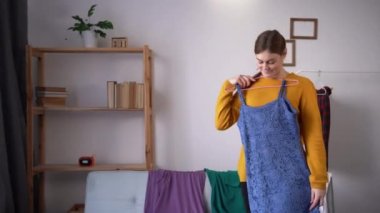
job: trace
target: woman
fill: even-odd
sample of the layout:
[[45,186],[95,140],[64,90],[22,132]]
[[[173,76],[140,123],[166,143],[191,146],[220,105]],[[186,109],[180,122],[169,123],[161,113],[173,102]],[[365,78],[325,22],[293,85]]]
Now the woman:
[[282,65],[286,55],[286,45],[284,37],[276,30],[260,33],[255,43],[255,52],[257,63],[257,69],[259,73],[254,76],[242,75],[226,80],[221,89],[217,101],[215,123],[218,130],[226,130],[237,122],[240,130],[243,145],[238,165],[238,172],[242,187],[243,194],[252,212],[285,212],[289,213],[306,212],[317,209],[317,205],[322,203],[325,192],[325,188],[327,180],[326,161],[326,154],[323,142],[321,120],[317,103],[317,98],[315,88],[309,79],[287,72]]

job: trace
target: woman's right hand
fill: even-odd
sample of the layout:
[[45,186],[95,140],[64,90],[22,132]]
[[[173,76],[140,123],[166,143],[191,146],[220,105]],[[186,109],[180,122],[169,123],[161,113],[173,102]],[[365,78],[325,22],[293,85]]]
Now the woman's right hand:
[[252,83],[256,81],[257,80],[253,77],[255,76],[245,75],[241,75],[237,76],[228,80],[230,83],[234,85],[237,84],[241,87],[241,89],[247,88],[252,85]]

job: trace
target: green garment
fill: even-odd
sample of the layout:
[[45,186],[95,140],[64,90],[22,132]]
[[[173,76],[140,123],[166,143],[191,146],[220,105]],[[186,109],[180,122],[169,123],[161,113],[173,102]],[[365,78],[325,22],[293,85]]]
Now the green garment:
[[245,213],[246,211],[244,204],[242,193],[240,185],[240,181],[238,176],[237,171],[213,171],[205,168],[212,190],[211,195],[211,205],[212,213]]

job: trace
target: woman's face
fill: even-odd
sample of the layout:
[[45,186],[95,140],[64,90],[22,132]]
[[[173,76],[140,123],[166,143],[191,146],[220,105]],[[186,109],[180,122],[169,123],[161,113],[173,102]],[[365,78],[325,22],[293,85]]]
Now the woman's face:
[[267,50],[257,54],[256,53],[257,65],[257,70],[261,72],[263,77],[276,78],[280,78],[282,75],[284,71],[283,66],[283,62],[286,55],[287,54],[280,55],[276,53],[271,53]]

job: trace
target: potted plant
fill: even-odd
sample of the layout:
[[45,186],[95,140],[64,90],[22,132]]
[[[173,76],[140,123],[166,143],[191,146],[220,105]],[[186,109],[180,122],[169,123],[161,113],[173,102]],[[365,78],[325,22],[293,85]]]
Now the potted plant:
[[106,34],[103,30],[113,29],[113,23],[108,20],[106,20],[100,21],[95,24],[91,22],[90,17],[94,14],[95,8],[98,5],[94,4],[89,9],[87,14],[87,18],[84,19],[77,15],[71,17],[76,21],[73,26],[68,28],[68,30],[77,31],[78,31],[81,36],[83,40],[85,48],[86,47],[96,47],[97,45],[97,37],[98,35],[103,38],[105,38]]

